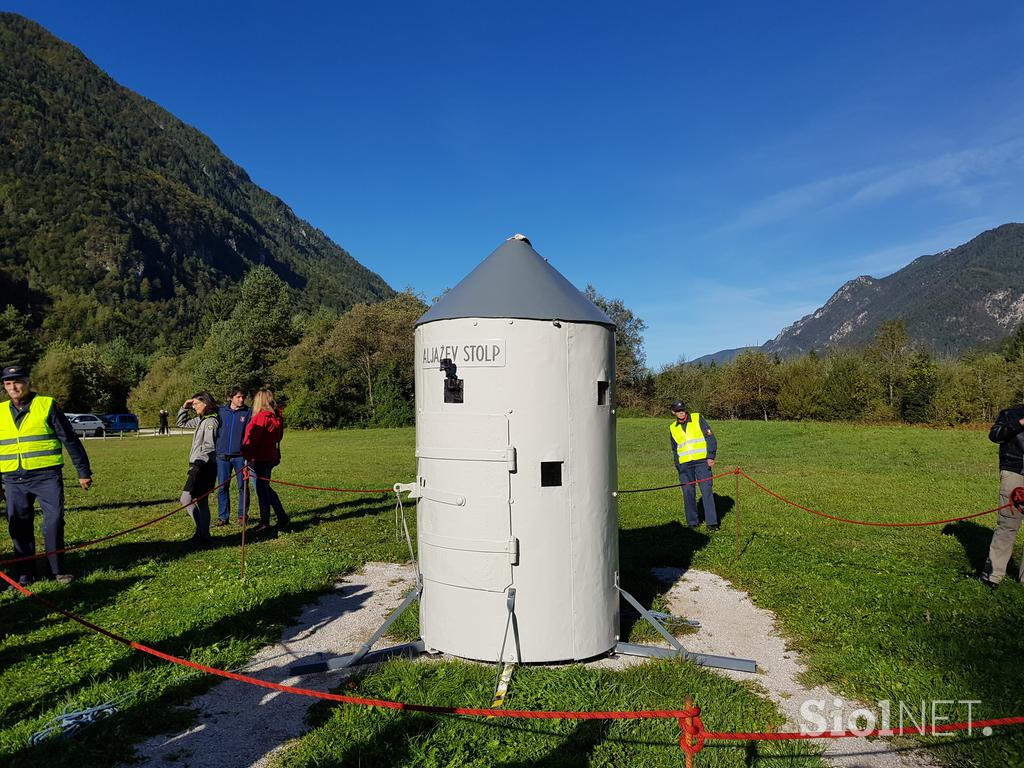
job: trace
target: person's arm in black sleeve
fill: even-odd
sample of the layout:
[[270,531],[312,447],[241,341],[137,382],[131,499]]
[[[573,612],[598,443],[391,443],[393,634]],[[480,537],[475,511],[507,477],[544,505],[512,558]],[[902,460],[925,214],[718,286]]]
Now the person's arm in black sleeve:
[[999,443],[1005,443],[1015,438],[1024,430],[1024,426],[1020,422],[1021,409],[1008,409],[1001,412],[998,416],[989,433],[989,438],[992,442]]
[[677,447],[677,444],[670,428],[669,433],[670,443],[673,459],[674,464],[678,471],[680,466]]
[[700,420],[700,429],[704,434],[707,446],[707,459],[716,460],[717,446],[717,439],[707,421],[701,415]]
[[62,410],[55,405],[50,409],[49,422],[56,435],[67,451],[80,479],[86,479],[92,477],[88,456],[80,439]]

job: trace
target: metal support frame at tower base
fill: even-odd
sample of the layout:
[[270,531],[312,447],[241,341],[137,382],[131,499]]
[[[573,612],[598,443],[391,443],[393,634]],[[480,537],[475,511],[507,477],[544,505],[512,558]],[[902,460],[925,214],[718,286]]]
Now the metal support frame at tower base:
[[619,642],[615,647],[615,652],[630,655],[658,658],[685,658],[703,666],[727,669],[752,673],[756,671],[756,662],[752,660],[705,654],[697,654],[687,651],[683,646],[661,623],[656,616],[619,585],[616,578],[615,588],[640,614],[672,647],[668,649],[623,642]]
[[757,671],[756,662],[752,660],[706,654],[700,654],[689,652],[684,649],[680,652],[675,649],[621,642],[615,646],[614,652],[620,654],[664,659],[683,658],[702,666],[753,673]]
[[425,645],[421,639],[416,641],[365,653],[359,659],[355,659],[355,654],[345,654],[338,656],[332,656],[322,659],[301,661],[289,667],[289,675],[297,676],[341,670],[360,665],[369,665],[383,662],[389,659],[401,656],[413,657],[422,654],[425,650]]
[[422,590],[422,582],[418,579],[416,588],[410,592],[373,634],[356,652],[321,660],[296,663],[289,668],[291,675],[300,675],[337,670],[362,664],[374,663],[397,655],[422,653],[425,648],[424,643],[420,640],[371,653],[372,646],[381,638],[404,611],[416,600],[420,597]]

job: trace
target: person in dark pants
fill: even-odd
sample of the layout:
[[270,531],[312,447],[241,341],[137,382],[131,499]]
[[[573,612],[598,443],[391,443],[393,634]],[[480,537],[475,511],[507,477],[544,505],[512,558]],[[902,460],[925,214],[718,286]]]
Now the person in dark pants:
[[[0,405],[0,472],[3,478],[9,527],[16,558],[35,555],[34,507],[37,500],[43,513],[43,538],[46,551],[52,553],[47,558],[53,577],[65,585],[74,579],[65,569],[62,554],[55,551],[64,548],[64,524],[63,449],[67,450],[78,475],[80,488],[87,491],[93,483],[89,460],[80,439],[53,398],[36,394],[30,390],[29,371],[21,366],[9,366],[2,370],[3,385],[11,402]],[[29,585],[36,572],[36,561],[28,560],[16,564],[19,583]]]
[[161,409],[159,412],[159,429],[158,434],[163,435],[169,433],[169,412],[165,409]]
[[189,470],[180,501],[195,524],[196,531],[191,540],[198,547],[211,544],[209,495],[215,487],[217,468],[215,458],[219,427],[218,407],[210,394],[204,391],[198,393],[182,405],[177,414],[176,423],[179,427],[195,430],[189,456]]
[[679,477],[684,497],[684,510],[688,527],[695,528],[700,523],[696,501],[696,488],[700,486],[707,530],[719,530],[719,523],[712,488],[712,471],[717,450],[717,439],[707,422],[696,412],[690,413],[681,401],[674,401],[670,407],[675,419],[670,426],[670,442],[673,458]]
[[252,413],[249,407],[245,405],[245,392],[241,387],[235,386],[228,392],[228,403],[219,408],[220,428],[217,444],[217,484],[223,484],[218,493],[218,515],[217,526],[229,525],[230,518],[230,484],[226,484],[232,473],[238,473],[236,478],[239,499],[238,506],[239,522],[243,524],[248,514],[250,502],[250,493],[242,473],[244,465],[241,449],[241,444]]
[[[999,445],[1000,493],[1000,506],[1008,505],[1015,490],[1024,487],[1024,404],[1000,411],[989,433],[989,439]],[[999,511],[997,525],[992,537],[987,561],[979,578],[987,587],[994,588],[1003,580],[1024,514],[1015,504]],[[1017,577],[1024,583],[1024,560]]]
[[254,414],[247,428],[242,444],[243,455],[250,464],[256,477],[255,484],[260,513],[260,524],[252,531],[258,534],[270,531],[270,513],[272,508],[276,516],[278,530],[287,528],[290,520],[284,510],[279,497],[270,482],[271,472],[280,462],[280,442],[283,436],[284,426],[272,390],[260,389],[254,397],[253,409]]

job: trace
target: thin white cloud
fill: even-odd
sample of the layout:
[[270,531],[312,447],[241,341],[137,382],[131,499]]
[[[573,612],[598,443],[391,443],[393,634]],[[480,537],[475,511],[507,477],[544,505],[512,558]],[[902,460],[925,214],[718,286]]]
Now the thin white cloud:
[[948,153],[887,174],[865,185],[849,198],[848,204],[871,203],[878,202],[919,189],[958,189],[977,179],[1015,172],[1024,164],[1024,138],[1017,138],[1000,144]]
[[821,207],[864,186],[866,182],[879,176],[880,170],[870,169],[820,180],[784,190],[766,197],[752,205],[735,220],[729,224],[728,228],[746,229],[754,228],[789,218],[810,209]]
[[818,180],[777,192],[756,202],[725,226],[722,230],[746,230],[771,224],[815,211],[838,210],[859,205],[877,204],[898,196],[921,190],[930,190],[946,194],[956,193],[969,200],[981,185],[991,185],[994,178],[1016,176],[1024,166],[1024,137],[1017,136],[998,143],[946,153],[904,166],[880,166]]

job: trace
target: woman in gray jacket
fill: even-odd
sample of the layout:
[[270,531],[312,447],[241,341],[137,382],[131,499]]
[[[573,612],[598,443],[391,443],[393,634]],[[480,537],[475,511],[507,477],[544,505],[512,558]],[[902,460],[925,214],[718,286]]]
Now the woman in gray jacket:
[[209,493],[215,488],[217,475],[216,444],[220,424],[217,403],[208,392],[203,391],[186,401],[178,411],[176,422],[179,427],[195,430],[189,457],[189,471],[181,497],[181,503],[195,523],[196,529],[192,542],[200,546],[211,544],[210,525]]

